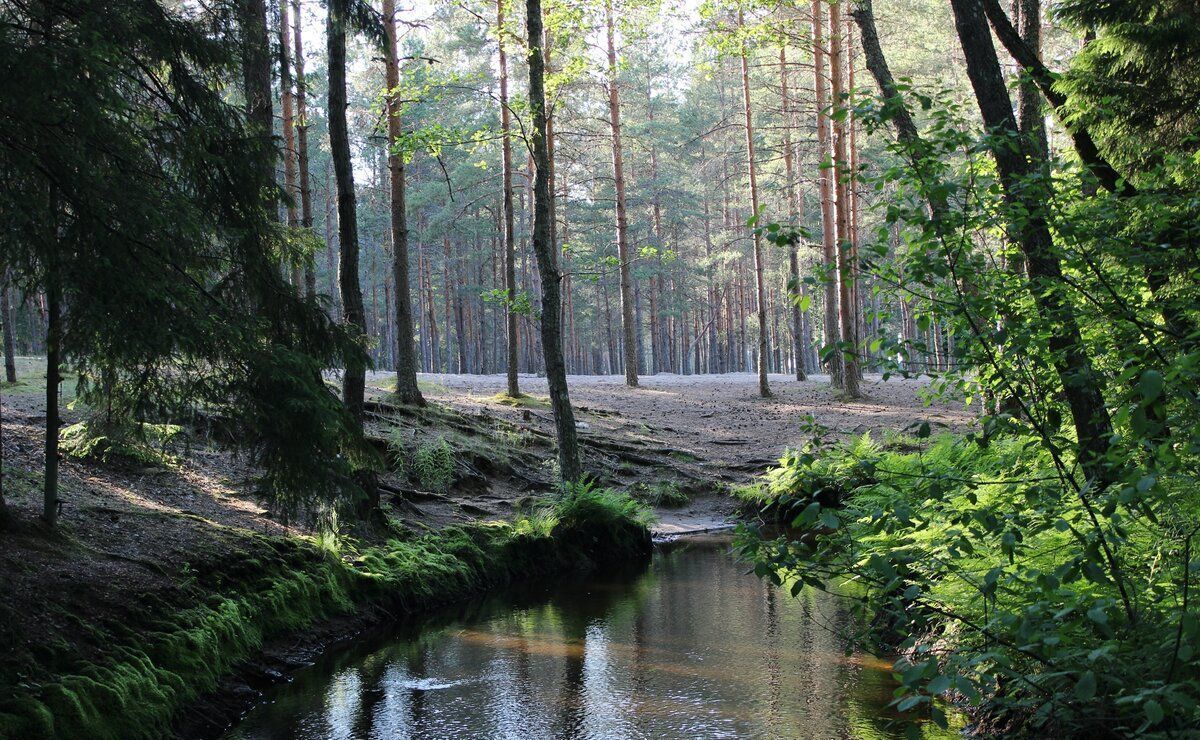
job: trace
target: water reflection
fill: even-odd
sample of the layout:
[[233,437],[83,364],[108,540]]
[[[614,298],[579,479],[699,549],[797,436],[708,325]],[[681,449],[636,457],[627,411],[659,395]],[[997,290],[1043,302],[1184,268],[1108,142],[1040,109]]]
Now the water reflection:
[[[893,690],[886,663],[866,656],[844,656],[840,634],[847,620],[838,602],[822,594],[805,593],[795,600],[749,574],[730,556],[728,538],[713,536],[663,546],[643,572],[554,588],[532,585],[503,599],[472,604],[439,626],[401,628],[371,638],[300,673],[292,684],[280,687],[227,736],[232,740],[288,738],[731,738],[900,738],[918,720],[898,717],[886,707]],[[923,735],[938,735],[931,725],[917,724]]]

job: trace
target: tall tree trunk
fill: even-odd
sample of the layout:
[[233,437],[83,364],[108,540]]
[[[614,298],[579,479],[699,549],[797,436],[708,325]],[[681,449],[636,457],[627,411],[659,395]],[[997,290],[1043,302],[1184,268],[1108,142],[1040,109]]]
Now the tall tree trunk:
[[[258,171],[262,182],[272,181],[275,177],[274,162],[272,91],[272,67],[267,20],[267,8],[265,0],[240,0],[239,12],[242,29],[242,54],[243,88],[249,133],[261,143],[254,164]],[[273,204],[270,209],[270,217],[277,218]]]
[[[785,168],[785,187],[788,206],[789,219],[793,226],[799,226],[801,216],[795,184],[793,156],[791,108],[788,79],[788,64],[785,44],[780,45],[780,59],[781,106],[783,135],[783,153]],[[798,382],[806,379],[802,354],[802,321],[800,305],[800,280],[797,247],[795,243],[789,246],[789,278],[786,293],[791,311],[795,372]]]
[[615,25],[612,0],[605,0],[608,74],[608,98],[611,132],[616,205],[616,226],[620,281],[623,351],[626,384],[632,387],[638,387],[638,360],[634,314],[634,300],[629,249],[622,145],[617,61],[615,41]]
[[392,270],[395,294],[396,388],[396,396],[401,403],[422,406],[425,402],[417,383],[417,359],[413,340],[414,336],[409,261],[409,230],[407,221],[404,160],[398,146],[403,133],[400,117],[398,41],[396,10],[394,0],[382,0],[386,35],[386,94],[388,139],[390,143],[388,156],[390,207],[390,231],[393,255]]
[[[767,311],[764,275],[765,266],[761,235],[756,227],[753,239],[755,268],[756,310],[758,330],[757,370],[760,396],[767,397],[771,395],[768,382],[768,365],[769,361]],[[756,167],[749,78],[749,68],[747,51],[743,42],[741,48],[741,70],[747,154],[752,211],[755,217],[760,216],[759,197]],[[738,14],[739,29],[743,24],[743,13],[739,7]]]
[[[1036,177],[1041,163],[1035,161],[1028,146],[1015,147],[992,140],[992,150],[1006,198],[1012,207],[1026,214],[1016,235],[1026,260],[1032,295],[1049,335],[1048,343],[1071,413],[1078,441],[1080,464],[1089,479],[1107,481],[1111,475],[1104,461],[1112,426],[1100,387],[1100,382],[1083,342],[1073,308],[1063,293],[1063,273],[1044,214],[1045,198],[1039,195],[1043,188],[1031,187],[1029,180]],[[1018,141],[1019,131],[986,18],[980,0],[951,0],[957,30],[965,56],[968,72],[985,126],[996,136],[1011,136]]]
[[[306,85],[302,32],[301,0],[291,0],[293,9],[293,42],[296,77],[296,138],[300,203],[301,207],[301,227],[310,232],[313,226],[312,196],[310,181],[308,144],[307,137],[308,127]],[[316,296],[316,276],[314,260],[316,256],[311,256],[305,261],[304,274],[305,293],[310,299]]]
[[818,179],[822,222],[822,258],[826,275],[823,318],[826,363],[833,387],[842,387],[843,366],[842,355],[836,348],[839,340],[838,282],[835,277],[838,250],[831,175],[832,169],[824,164],[832,161],[828,109],[829,101],[824,44],[825,13],[823,0],[812,0],[812,41],[813,45],[818,155],[821,166]]
[[504,277],[506,296],[506,386],[508,395],[515,398],[521,395],[518,379],[518,356],[520,340],[517,315],[514,310],[517,292],[516,284],[512,150],[511,145],[511,123],[509,105],[507,56],[505,46],[505,0],[497,0],[497,35],[499,51],[499,81],[502,158]]
[[578,481],[582,475],[573,411],[569,399],[562,342],[560,279],[551,232],[552,207],[551,172],[544,82],[543,31],[541,0],[526,0],[529,55],[529,98],[533,122],[532,146],[535,165],[532,245],[542,283],[541,329],[543,354],[551,404],[555,422],[560,473],[564,481]]
[[[652,274],[649,280],[650,324],[651,372],[656,373],[672,369],[664,361],[662,322],[659,315],[661,310],[660,302],[663,276],[660,274]],[[650,128],[650,163],[649,175],[651,190],[652,224],[654,230],[655,248],[661,251],[664,245],[660,196],[658,185],[658,166],[657,149],[654,143],[654,111],[653,90],[647,87],[647,116]],[[650,266],[658,273],[661,267],[659,258],[654,258]]]
[[51,269],[46,288],[48,317],[45,403],[46,409],[44,455],[44,475],[42,520],[52,528],[57,522],[59,504],[58,492],[59,446],[59,436],[61,424],[58,396],[61,379],[62,347],[62,293],[55,270]]
[[[443,235],[443,260],[442,273],[444,289],[443,302],[443,314],[445,330],[444,355],[444,366],[447,373],[452,372],[452,364],[453,348],[451,338],[453,322],[452,301],[456,292],[450,280],[450,266],[452,259],[452,246],[448,235]],[[459,340],[461,345],[461,334]]]
[[15,361],[15,341],[13,327],[13,313],[11,303],[9,272],[6,270],[4,275],[0,276],[0,322],[2,322],[5,375],[6,382],[14,384],[17,380]]
[[[860,398],[856,307],[854,297],[855,266],[853,262],[852,204],[850,194],[851,173],[847,156],[847,129],[845,116],[835,116],[833,121],[834,135],[834,174],[836,186],[836,208],[838,280],[842,351],[842,379],[844,392],[851,398]],[[832,105],[838,110],[849,112],[843,101],[845,77],[843,50],[844,25],[841,19],[841,3],[831,3],[830,8],[830,60]]]
[[[290,33],[289,4],[286,0],[279,0],[279,39],[280,53],[279,57],[281,100],[282,130],[284,143],[283,151],[285,204],[288,229],[296,229],[300,226],[299,205],[299,192],[297,186],[297,170],[296,159],[297,153],[292,78],[291,45],[293,40]],[[303,291],[303,275],[300,261],[294,261],[291,267],[292,282],[298,292]]]
[[[350,332],[362,341],[366,335],[364,303],[359,280],[359,253],[355,191],[347,122],[345,0],[330,0],[327,18],[327,45],[329,74],[328,97],[329,137],[336,184],[338,227],[340,254],[338,277],[343,311],[343,320]],[[361,428],[364,413],[365,377],[365,364],[356,359],[347,363],[343,378],[343,402]]]

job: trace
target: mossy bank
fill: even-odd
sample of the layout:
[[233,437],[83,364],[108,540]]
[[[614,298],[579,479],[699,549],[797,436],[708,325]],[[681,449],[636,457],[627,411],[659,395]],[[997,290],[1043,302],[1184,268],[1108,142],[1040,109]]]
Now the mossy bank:
[[172,602],[130,605],[121,619],[90,620],[87,613],[69,615],[97,648],[86,655],[54,645],[37,646],[0,680],[0,738],[153,738],[170,736],[182,710],[219,687],[221,681],[259,653],[267,641],[285,635],[299,635],[331,620],[357,615],[359,625],[391,615],[416,613],[519,580],[569,572],[583,573],[613,562],[647,557],[651,548],[646,511],[626,496],[584,487],[577,489],[511,522],[485,522],[361,547],[349,540],[333,548],[308,538],[264,536],[246,532],[237,546],[199,572]]

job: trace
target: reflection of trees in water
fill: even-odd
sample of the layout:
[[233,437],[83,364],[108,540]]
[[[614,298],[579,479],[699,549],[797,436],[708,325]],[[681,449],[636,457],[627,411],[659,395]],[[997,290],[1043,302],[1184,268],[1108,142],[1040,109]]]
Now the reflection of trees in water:
[[[468,732],[480,736],[513,735],[569,737],[589,734],[675,736],[690,733],[698,726],[737,736],[800,737],[902,737],[904,728],[889,723],[890,679],[876,667],[843,655],[846,631],[852,627],[838,597],[806,589],[796,597],[746,573],[747,565],[731,562],[728,540],[703,539],[667,547],[658,553],[649,570],[555,588],[543,583],[515,589],[504,597],[474,601],[442,616],[441,626],[405,627],[363,641],[362,647],[345,651],[276,696],[255,737],[313,736],[313,727],[321,737],[435,737]],[[420,679],[465,683],[443,687],[421,686]]]

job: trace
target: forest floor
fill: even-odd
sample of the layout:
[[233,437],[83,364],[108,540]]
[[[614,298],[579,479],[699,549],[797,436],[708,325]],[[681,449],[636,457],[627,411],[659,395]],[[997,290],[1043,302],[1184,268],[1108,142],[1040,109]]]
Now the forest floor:
[[[825,375],[812,375],[803,383],[787,375],[770,375],[773,397],[760,398],[754,372],[695,376],[663,374],[642,377],[638,389],[626,387],[622,376],[570,376],[568,382],[584,454],[584,466],[603,483],[645,493],[653,500],[664,486],[680,489],[689,499],[684,506],[656,507],[658,534],[669,534],[718,527],[728,520],[735,507],[724,486],[747,482],[775,462],[785,449],[799,447],[812,436],[806,421],[810,416],[833,438],[842,439],[866,433],[910,432],[923,420],[949,431],[964,429],[972,417],[963,407],[929,400],[929,378],[883,380],[877,375],[866,375],[863,400],[844,401]],[[522,374],[519,385],[528,398],[516,403],[503,397],[504,375],[423,374],[419,377],[422,393],[434,404],[477,419],[491,419],[547,444],[553,431],[545,378]],[[533,481],[495,480],[484,495],[449,494],[417,503],[421,516],[438,521],[476,516],[504,516],[542,476],[537,469],[528,471]],[[393,378],[389,373],[376,372],[367,381],[376,398],[384,398]],[[544,448],[543,463],[553,456]]]
[[[85,660],[104,653],[105,644],[93,644],[83,623],[119,624],[145,613],[184,608],[197,578],[235,568],[264,546],[260,535],[308,536],[311,532],[273,517],[253,496],[252,472],[243,461],[195,436],[164,467],[62,458],[60,528],[50,535],[40,525],[45,376],[43,362],[23,357],[18,384],[1,384],[3,491],[12,521],[0,537],[0,677],[22,681],[24,666],[45,662],[36,655],[48,644]],[[708,377],[650,376],[636,389],[625,388],[620,378],[571,377],[571,391],[577,413],[585,468],[603,485],[624,488],[649,503],[674,501],[675,506],[656,506],[660,536],[723,526],[736,509],[727,486],[748,481],[771,464],[785,448],[804,443],[808,414],[838,437],[905,430],[924,419],[956,430],[970,423],[970,415],[958,406],[924,402],[928,381],[867,378],[865,400],[845,402],[819,376],[801,384],[784,376],[772,377],[774,397],[758,398],[754,374]],[[521,377],[522,389],[531,395],[516,402],[496,395],[505,384],[502,376],[423,375],[420,382],[430,406],[420,411],[388,404],[389,374],[375,373],[369,381],[368,434],[389,461],[391,470],[381,476],[382,498],[393,519],[416,532],[479,519],[510,518],[553,490],[553,427],[544,378]],[[62,392],[67,424],[82,418],[82,410],[70,407],[74,383],[66,382]],[[439,476],[413,462],[424,459],[446,468]]]

